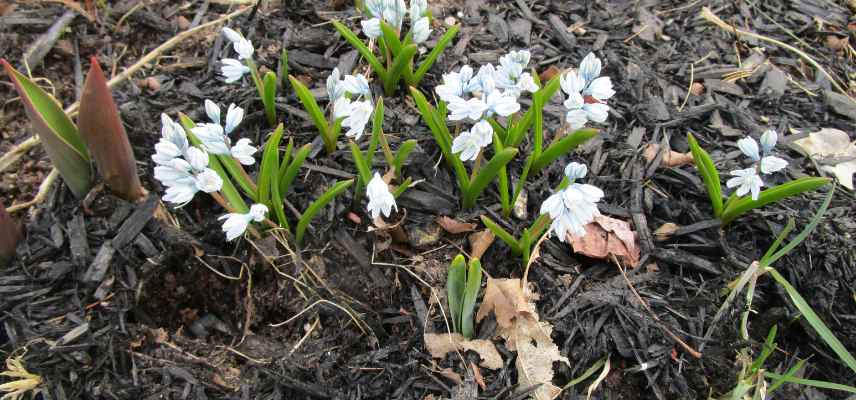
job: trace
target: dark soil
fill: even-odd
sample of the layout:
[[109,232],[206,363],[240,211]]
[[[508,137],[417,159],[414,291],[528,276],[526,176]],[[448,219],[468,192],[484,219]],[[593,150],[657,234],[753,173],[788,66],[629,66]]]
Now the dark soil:
[[[385,242],[369,231],[364,208],[344,196],[315,219],[306,245],[298,253],[272,240],[225,242],[216,218],[224,211],[203,195],[181,209],[169,209],[174,224],[155,217],[161,186],[152,177],[151,153],[160,133],[160,113],[203,119],[203,98],[237,103],[249,111],[240,132],[259,144],[269,131],[252,85],[224,85],[214,69],[224,45],[214,29],[186,42],[114,90],[146,187],[155,195],[141,204],[127,204],[100,187],[81,204],[61,185],[55,185],[47,201],[22,213],[27,233],[13,265],[0,273],[0,356],[21,355],[28,369],[44,377],[42,399],[122,399],[461,398],[475,380],[460,359],[435,360],[425,351],[422,334],[446,329],[431,290],[443,293],[448,262],[468,245],[466,236],[443,233],[434,221],[438,214],[476,223],[480,214],[498,215],[497,191],[488,190],[475,210],[462,210],[451,173],[437,162],[440,153],[411,102],[402,94],[387,98],[384,128],[393,144],[412,138],[420,143],[404,172],[425,181],[398,201],[411,241],[375,251]],[[589,182],[604,189],[603,214],[634,222],[643,256],[639,267],[627,272],[635,288],[667,328],[704,356],[697,360],[676,343],[638,302],[614,264],[573,254],[567,244],[547,240],[529,276],[539,296],[539,315],[554,325],[553,338],[571,365],[557,363],[554,383],[561,386],[609,355],[613,367],[593,399],[705,399],[731,390],[738,375],[737,351],[747,346],[758,351],[771,325],[779,326],[778,348],[766,368],[780,372],[808,358],[802,377],[855,385],[856,377],[813,332],[779,286],[761,277],[753,302],[749,344],[739,340],[739,319],[745,303],[742,295],[715,327],[713,340],[703,341],[728,284],[764,253],[790,217],[802,228],[811,219],[829,188],[752,211],[722,231],[715,222],[701,181],[694,167],[663,168],[641,156],[650,143],[687,152],[686,132],[695,134],[723,172],[740,166],[736,139],[773,128],[789,138],[829,126],[854,134],[856,113],[835,101],[830,82],[789,51],[755,40],[736,41],[734,36],[697,17],[705,5],[731,24],[795,45],[854,87],[852,54],[826,47],[828,36],[855,40],[853,11],[828,0],[769,2],[608,1],[598,2],[466,0],[431,3],[437,21],[453,16],[463,29],[422,84],[423,93],[431,91],[445,70],[495,61],[509,49],[530,48],[537,71],[575,66],[591,50],[601,57],[617,91],[609,120],[596,138],[528,182],[528,215],[534,216],[569,160],[589,165]],[[75,64],[95,53],[107,72],[122,70],[190,24],[205,23],[231,10],[212,1],[124,1],[98,8],[96,22],[79,16],[31,74],[47,78],[64,105],[76,100]],[[856,227],[853,193],[838,187],[826,217],[806,242],[774,266],[795,286],[848,349],[856,352],[856,250],[852,245]],[[275,72],[281,47],[289,48],[291,73],[320,89],[331,68],[354,69],[357,55],[326,21],[355,16],[351,2],[273,2],[231,22],[255,42],[257,62]],[[0,55],[17,65],[25,50],[67,10],[61,5],[0,2]],[[355,168],[343,143],[334,155],[314,154],[287,200],[301,210],[336,180],[351,176]],[[30,200],[51,166],[38,146],[0,177],[0,200],[9,205]],[[479,398],[522,398],[512,353],[497,342],[506,364],[500,371],[480,370]],[[28,122],[9,82],[0,85],[3,152],[31,136]],[[291,91],[276,100],[289,136],[299,144],[317,141],[316,132]],[[482,257],[485,270],[493,277],[521,277],[520,261],[499,241]],[[791,165],[776,183],[820,172],[812,161],[781,146]],[[788,385],[775,398],[790,399],[845,398],[841,393]],[[668,221],[688,228],[665,241],[655,240],[652,232]],[[547,106],[546,131],[558,131],[563,108],[558,103]],[[561,399],[583,398],[590,379],[563,392]],[[477,327],[480,338],[493,337],[496,323],[488,320]],[[735,82],[723,78],[754,61],[756,66]],[[508,228],[520,231],[530,220],[502,219]],[[686,96],[689,81],[703,83],[703,93]],[[464,381],[459,383],[440,372],[447,368]],[[511,167],[517,177],[523,166],[516,160]]]

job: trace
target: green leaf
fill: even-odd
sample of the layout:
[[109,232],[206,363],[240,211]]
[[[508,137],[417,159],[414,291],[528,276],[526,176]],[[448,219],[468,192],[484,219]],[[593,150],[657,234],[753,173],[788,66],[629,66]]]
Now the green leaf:
[[302,165],[312,149],[311,143],[307,143],[298,150],[290,164],[283,171],[281,167],[280,191],[283,197],[287,194]]
[[418,141],[414,139],[410,139],[402,143],[401,143],[393,161],[393,166],[395,169],[397,174],[401,173],[403,164],[407,159],[409,155],[414,149]]
[[583,128],[569,134],[559,140],[554,142],[535,159],[532,165],[530,173],[534,175],[538,173],[547,166],[558,158],[568,153],[581,144],[596,136],[598,132],[596,129],[588,128]]
[[284,92],[285,85],[288,83],[289,70],[288,61],[288,53],[287,49],[283,48],[281,54],[277,76],[278,87]]
[[370,65],[383,82],[386,80],[387,71],[371,51],[350,29],[340,22],[334,19],[332,22],[335,28],[345,40],[351,44]]
[[287,226],[286,220],[283,207],[283,198],[280,189],[279,181],[280,177],[279,172],[280,167],[279,154],[279,148],[284,128],[281,122],[276,129],[266,142],[259,171],[258,183],[259,201],[267,205],[273,210],[280,224]]
[[76,127],[62,109],[56,100],[25,76],[16,70],[4,59],[0,59],[7,74],[12,81],[20,97],[26,112],[33,126],[33,130],[39,137],[47,154],[76,198],[83,198],[89,191],[91,183],[89,158],[89,154],[83,141]]
[[407,189],[409,189],[412,183],[412,178],[408,177],[394,190],[393,195],[396,199],[397,198],[403,194]]
[[726,225],[747,212],[765,205],[779,201],[785,198],[803,193],[820,188],[830,182],[830,179],[817,177],[803,177],[766,190],[761,191],[757,200],[752,200],[750,196],[747,196],[734,201],[723,211],[720,217],[722,225]]
[[225,170],[228,171],[231,176],[242,190],[246,196],[250,197],[254,202],[259,202],[257,187],[246,172],[243,167],[235,158],[227,154],[225,155],[216,155],[215,158],[219,159]]
[[464,256],[460,254],[453,259],[447,275],[447,299],[449,304],[450,314],[452,321],[454,332],[460,332],[462,327],[461,323],[462,309],[464,301],[464,295],[466,288],[466,282],[467,266]]
[[106,78],[96,58],[93,55],[80,100],[80,109],[78,121],[80,135],[84,140],[105,182],[115,194],[129,201],[136,201],[145,196],[147,192],[141,185],[137,171],[135,158],[125,130]]
[[[500,202],[503,214],[506,218],[510,216],[512,209],[511,197],[509,184],[509,180],[506,166],[502,166],[499,171],[497,184],[500,197]],[[498,137],[500,136],[494,132],[494,139],[493,141],[495,153],[499,153],[503,148],[502,140]]]
[[519,179],[514,189],[514,192],[510,201],[512,206],[517,203],[517,200],[527,180],[533,163],[536,157],[535,157],[534,153],[530,153],[525,162],[524,163],[524,167],[522,171]]
[[711,158],[707,152],[701,148],[692,134],[688,134],[687,137],[690,149],[696,166],[703,180],[709,196],[714,213],[714,216],[721,219],[723,211],[723,207],[720,178]]
[[275,126],[277,122],[276,113],[276,107],[275,100],[277,81],[276,75],[273,72],[269,71],[264,75],[263,82],[263,86],[262,101],[267,119],[270,126]]
[[333,200],[340,194],[353,184],[354,179],[344,181],[336,182],[333,186],[312,203],[309,206],[303,213],[300,218],[296,230],[296,241],[298,245],[301,245],[306,230],[309,224],[318,212]]
[[368,184],[368,183],[372,178],[371,169],[366,160],[363,156],[358,145],[354,141],[350,141],[349,144],[350,149],[361,180],[364,184]]
[[792,367],[788,369],[784,375],[775,377],[771,377],[773,379],[767,391],[768,395],[772,395],[779,388],[785,383],[785,379],[795,376],[797,372],[801,370],[807,362],[806,358],[797,361]]
[[374,154],[383,134],[384,107],[383,98],[379,98],[376,103],[375,108],[373,113],[372,134],[366,154],[365,160],[367,160],[368,168],[371,170],[373,166]]
[[470,183],[466,191],[464,192],[463,203],[463,208],[470,208],[474,206],[476,201],[486,187],[497,175],[503,167],[517,155],[518,151],[516,148],[506,148],[495,154],[493,158],[485,165],[474,179]]
[[[220,191],[228,204],[235,212],[248,213],[249,209],[227,173],[217,157],[209,155],[209,163],[208,167],[215,171],[220,177],[223,183]],[[193,121],[183,113],[179,113],[178,117],[180,123],[185,130],[189,143],[197,147],[202,147],[202,142],[193,134],[191,130],[195,125]]]
[[442,153],[446,162],[455,173],[458,184],[462,193],[466,191],[469,185],[469,177],[462,161],[451,152],[451,144],[452,140],[445,122],[444,112],[438,112],[429,104],[424,96],[418,89],[411,87],[410,89],[412,97],[423,118]]
[[413,58],[417,51],[417,45],[411,44],[402,48],[401,52],[396,56],[384,81],[384,90],[387,96],[391,96],[396,88],[399,84],[402,73],[408,65],[409,66]]
[[319,132],[325,145],[325,149],[329,155],[336,151],[336,140],[334,136],[331,132],[327,121],[310,90],[301,82],[293,76],[288,76],[295,93],[312,120]]
[[397,57],[403,47],[398,35],[400,34],[385,21],[381,18],[380,25],[382,34],[382,38],[384,43],[387,47],[386,48],[390,51],[393,58]]
[[421,81],[427,72],[449,44],[458,32],[460,28],[457,26],[453,26],[440,38],[435,46],[418,68],[416,72],[412,75],[412,80],[407,83],[412,86],[417,86]]
[[764,375],[769,378],[778,379],[787,383],[809,386],[852,393],[856,393],[856,387],[831,382],[807,379],[790,376],[790,377],[770,372],[765,371]]
[[756,373],[764,364],[766,360],[773,352],[776,348],[775,338],[777,334],[777,325],[774,324],[769,331],[760,355],[753,361],[749,368],[750,373]]
[[479,259],[475,258],[470,261],[466,279],[466,287],[465,287],[461,313],[461,332],[464,337],[468,339],[472,339],[474,332],[473,319],[473,315],[476,299],[481,286],[482,275],[481,266]]
[[514,254],[521,254],[522,252],[521,243],[517,240],[507,231],[500,226],[486,215],[481,215],[480,217],[484,225],[497,237],[508,245],[511,249]]
[[[818,210],[803,230],[792,240],[783,247],[771,255],[766,254],[760,261],[761,265],[765,267],[771,265],[780,258],[786,255],[807,238],[819,223],[829,207],[835,191],[834,185],[821,205]],[[784,237],[788,234],[786,225],[786,230],[781,233],[780,237]],[[792,218],[787,226],[792,226]],[[776,248],[775,242],[770,249]]]

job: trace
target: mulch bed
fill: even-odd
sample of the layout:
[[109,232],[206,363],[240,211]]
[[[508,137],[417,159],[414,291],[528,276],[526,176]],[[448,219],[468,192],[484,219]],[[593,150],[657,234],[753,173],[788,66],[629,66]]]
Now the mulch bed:
[[[410,240],[380,252],[363,209],[344,196],[315,219],[307,243],[298,254],[271,241],[226,243],[215,218],[224,211],[204,195],[173,213],[174,225],[155,217],[161,187],[152,177],[151,153],[160,131],[159,113],[184,112],[196,120],[203,119],[203,98],[236,103],[249,110],[240,132],[259,144],[269,132],[253,86],[223,85],[214,65],[226,45],[213,31],[185,43],[114,91],[147,187],[154,195],[140,204],[128,204],[99,187],[81,204],[61,185],[26,215],[26,237],[12,266],[0,272],[0,355],[22,355],[28,369],[45,377],[43,399],[111,399],[469,398],[479,381],[478,398],[526,398],[517,384],[513,353],[497,343],[506,367],[468,377],[461,359],[434,360],[425,350],[421,334],[445,329],[431,290],[444,291],[447,264],[467,243],[466,234],[445,234],[434,220],[439,214],[474,223],[482,213],[497,217],[497,193],[490,188],[474,210],[462,210],[449,170],[435,167],[440,153],[410,100],[402,95],[387,98],[384,128],[393,143],[415,138],[419,143],[406,168],[407,175],[426,180],[399,199]],[[804,377],[854,385],[856,378],[814,334],[779,287],[761,278],[755,294],[749,344],[738,339],[742,296],[715,327],[713,340],[703,341],[726,285],[762,254],[791,217],[802,227],[813,215],[826,193],[811,193],[754,211],[722,230],[714,221],[701,180],[692,166],[661,168],[659,158],[646,162],[642,150],[651,143],[687,152],[686,133],[693,132],[724,172],[738,167],[737,138],[768,129],[809,132],[830,126],[854,134],[856,111],[839,100],[829,82],[792,53],[760,41],[742,41],[697,17],[704,4],[730,23],[801,47],[836,76],[853,80],[853,57],[825,46],[828,36],[854,38],[852,11],[830,0],[794,0],[783,2],[546,2],[469,0],[432,3],[436,20],[454,17],[463,29],[423,82],[423,93],[433,89],[444,70],[495,61],[510,48],[530,48],[537,71],[575,66],[591,50],[601,56],[617,90],[609,120],[598,136],[527,184],[529,217],[535,215],[569,160],[589,165],[589,182],[604,189],[603,214],[633,222],[642,252],[640,267],[628,271],[629,280],[667,328],[704,355],[696,360],[674,342],[640,304],[613,263],[574,255],[567,244],[546,240],[528,277],[539,294],[538,314],[554,325],[553,338],[571,365],[555,364],[559,387],[608,355],[613,368],[593,397],[607,399],[700,399],[732,389],[737,375],[736,352],[745,346],[759,349],[771,325],[779,324],[778,349],[766,365],[781,370],[809,357]],[[120,1],[99,12],[97,24],[79,16],[32,74],[48,78],[65,105],[75,100],[75,61],[92,54],[118,72],[186,26],[212,20],[230,10],[214,1],[156,2],[133,9],[138,1]],[[856,350],[856,249],[853,192],[838,189],[825,219],[809,239],[776,265],[849,350]],[[290,72],[320,88],[333,66],[352,71],[359,57],[326,21],[356,16],[347,2],[282,1],[259,9],[231,22],[255,42],[259,63],[275,71],[280,49],[288,47]],[[17,62],[30,44],[67,10],[60,5],[19,5],[0,18],[0,56]],[[315,151],[288,199],[301,209],[336,180],[355,173],[349,152],[342,143],[333,157]],[[8,205],[32,198],[51,166],[40,148],[1,177],[0,198]],[[296,143],[318,142],[316,131],[291,91],[276,102]],[[0,108],[4,151],[30,136],[24,111],[13,101]],[[497,241],[482,258],[486,270],[494,277],[520,277],[520,260]],[[787,385],[778,398],[844,398],[840,393]],[[812,162],[789,150],[788,179],[819,174]],[[557,131],[564,110],[558,103],[546,107],[546,131]],[[651,233],[669,221],[684,227],[665,241]],[[497,327],[490,319],[478,327],[479,338],[490,338]],[[508,228],[522,230],[531,220],[503,219]],[[567,389],[560,398],[585,396],[584,386]],[[686,95],[690,79],[703,85],[702,93]],[[739,81],[723,78],[754,62]],[[8,101],[14,97],[12,85],[2,84],[0,94]],[[466,354],[467,364],[478,364],[478,355]],[[523,168],[520,160],[511,163],[512,172]],[[345,216],[353,211],[363,222]]]

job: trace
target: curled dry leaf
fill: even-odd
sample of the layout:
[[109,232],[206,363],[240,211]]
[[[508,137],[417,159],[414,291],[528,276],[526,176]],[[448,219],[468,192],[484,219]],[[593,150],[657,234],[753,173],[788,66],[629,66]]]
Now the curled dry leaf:
[[674,223],[669,222],[662,225],[657,229],[653,233],[657,241],[664,241],[670,239],[673,234],[681,227]]
[[568,235],[575,253],[579,253],[592,258],[607,259],[610,255],[614,255],[626,265],[633,267],[637,266],[640,260],[640,251],[636,242],[636,233],[632,231],[628,222],[601,215],[595,218],[595,222],[585,225],[586,233],[583,237],[578,237],[570,233]]
[[808,137],[796,140],[791,143],[791,147],[818,162],[822,170],[832,173],[842,185],[851,190],[855,189],[852,177],[856,170],[856,142],[851,142],[847,133],[837,129],[824,128],[819,131],[810,133]]
[[[663,155],[660,166],[668,168],[691,164],[693,160],[692,154],[688,152],[684,153],[677,152],[673,150],[670,150]],[[645,149],[643,154],[647,162],[653,161],[657,156],[660,150],[660,146],[657,144],[648,144]]]
[[459,350],[468,350],[476,352],[482,358],[481,366],[489,369],[496,370],[502,368],[503,361],[501,356],[491,341],[482,339],[466,340],[460,333],[443,334],[425,333],[423,337],[427,349],[433,358],[444,358],[447,353]]
[[476,258],[480,258],[484,254],[494,241],[496,235],[491,231],[487,229],[482,231],[473,233],[468,236],[471,248],[471,257]]
[[542,82],[546,82],[550,80],[557,75],[562,73],[562,70],[554,65],[552,65],[545,70],[541,72],[539,77]]
[[476,229],[476,224],[472,223],[468,223],[456,220],[447,216],[438,216],[436,221],[445,231],[451,234],[458,234],[462,233],[471,232]]

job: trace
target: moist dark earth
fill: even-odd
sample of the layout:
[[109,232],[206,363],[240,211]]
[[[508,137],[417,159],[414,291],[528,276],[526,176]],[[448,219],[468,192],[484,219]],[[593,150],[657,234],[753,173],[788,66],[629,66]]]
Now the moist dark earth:
[[[856,19],[844,0],[740,1],[464,1],[431,2],[436,29],[426,47],[431,48],[449,23],[460,24],[461,31],[421,84],[422,92],[431,93],[445,71],[492,62],[511,49],[530,48],[536,72],[575,67],[589,51],[599,56],[618,93],[608,102],[613,111],[597,137],[527,182],[529,219],[501,218],[497,190],[489,188],[474,209],[462,210],[454,180],[404,88],[386,99],[385,129],[393,145],[412,138],[420,143],[405,168],[406,175],[425,180],[401,197],[397,216],[410,240],[391,244],[370,230],[364,206],[342,196],[313,222],[307,242],[300,251],[272,240],[225,242],[216,217],[224,213],[213,200],[200,196],[165,219],[155,217],[163,188],[152,177],[151,153],[160,133],[160,114],[184,112],[196,120],[203,119],[203,98],[236,103],[249,111],[239,133],[260,144],[269,132],[258,96],[251,85],[225,85],[216,71],[226,45],[212,27],[159,57],[113,91],[151,198],[138,204],[126,204],[101,186],[80,203],[61,184],[54,185],[44,202],[14,214],[24,222],[26,235],[11,266],[0,271],[0,356],[21,356],[28,370],[44,377],[40,397],[46,399],[419,399],[460,398],[521,399],[530,395],[518,382],[513,353],[495,341],[506,363],[501,370],[478,369],[478,355],[433,360],[424,347],[423,333],[446,330],[433,293],[443,294],[448,264],[468,244],[466,234],[448,234],[434,222],[440,214],[476,224],[485,213],[517,233],[527,226],[571,160],[589,165],[587,182],[603,188],[602,214],[629,221],[637,233],[643,261],[627,276],[662,324],[640,305],[615,264],[574,254],[569,245],[548,239],[530,273],[540,317],[554,325],[552,337],[570,364],[556,363],[554,383],[561,387],[608,355],[612,367],[592,399],[703,399],[722,396],[737,384],[739,350],[748,347],[757,354],[770,327],[778,325],[778,346],[765,368],[780,372],[807,358],[801,377],[855,385],[856,377],[807,325],[782,288],[763,276],[754,295],[748,344],[739,338],[739,318],[746,305],[742,294],[719,322],[712,321],[728,284],[763,254],[791,217],[800,228],[812,218],[831,186],[753,211],[723,229],[715,221],[700,178],[692,164],[668,168],[642,155],[649,143],[686,153],[686,133],[694,133],[722,173],[740,167],[736,139],[775,128],[788,141],[823,128],[838,128],[856,137],[856,109],[839,95],[829,80],[794,53],[756,38],[741,39],[698,17],[704,6],[732,25],[793,45],[817,61],[855,95],[853,48],[834,44],[855,42]],[[75,101],[89,56],[96,55],[107,73],[119,73],[175,34],[238,9],[221,1],[130,1],[79,3],[89,16],[76,15],[42,59],[28,68],[66,106]],[[331,69],[365,71],[365,64],[328,22],[339,18],[358,30],[360,18],[349,1],[267,1],[228,23],[253,41],[261,68],[277,71],[281,48],[289,49],[289,71],[320,93]],[[774,266],[790,281],[849,350],[856,351],[856,225],[853,192],[838,186],[826,215],[810,238]],[[20,68],[27,49],[68,10],[63,4],[0,1],[0,55]],[[287,200],[301,210],[336,180],[352,176],[356,169],[342,141],[336,154],[314,151]],[[38,146],[1,175],[0,198],[7,206],[30,201],[52,166]],[[29,124],[10,82],[0,82],[3,153],[31,136]],[[288,88],[276,100],[289,139],[320,146],[315,129]],[[486,272],[492,277],[521,277],[520,260],[497,240],[481,259]],[[771,184],[820,173],[816,163],[783,145],[779,151],[791,164]],[[774,398],[789,399],[846,398],[839,392],[787,385]],[[545,110],[548,141],[561,126],[563,109],[557,97]],[[561,392],[560,399],[582,398],[596,375]],[[490,318],[476,327],[479,338],[493,337],[497,325]],[[685,227],[669,238],[651,233],[667,222]],[[695,358],[666,333],[664,326],[703,356]],[[516,179],[524,165],[516,159],[509,168]]]

